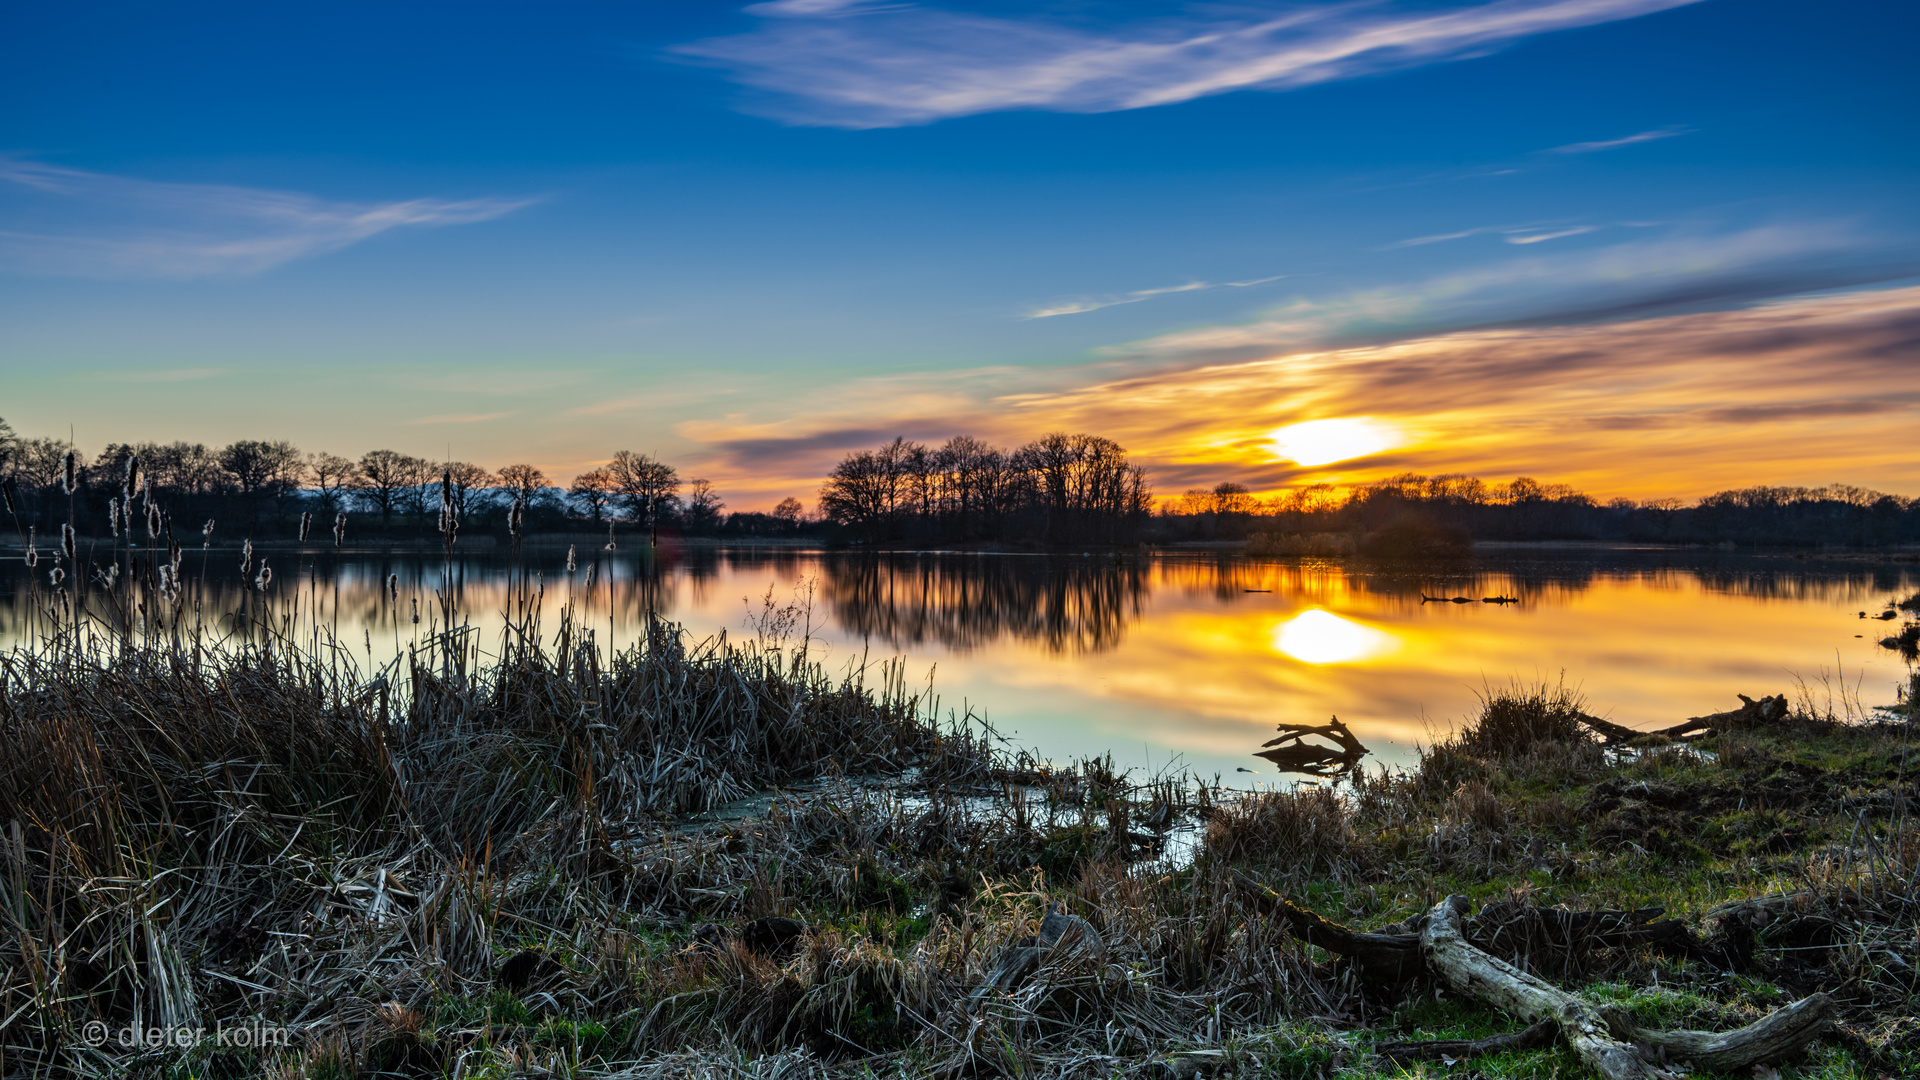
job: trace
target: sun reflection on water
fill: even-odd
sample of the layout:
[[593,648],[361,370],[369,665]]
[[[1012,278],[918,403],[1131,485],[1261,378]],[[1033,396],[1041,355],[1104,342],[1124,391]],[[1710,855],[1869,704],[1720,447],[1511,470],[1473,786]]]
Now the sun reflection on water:
[[1301,613],[1279,626],[1274,635],[1274,648],[1295,659],[1312,664],[1349,663],[1378,656],[1393,650],[1398,643],[1392,635],[1316,607]]

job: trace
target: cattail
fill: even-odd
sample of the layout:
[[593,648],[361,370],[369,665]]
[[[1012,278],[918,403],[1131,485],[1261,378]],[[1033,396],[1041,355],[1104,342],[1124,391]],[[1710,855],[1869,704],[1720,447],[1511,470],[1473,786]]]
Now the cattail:
[[525,503],[524,497],[516,495],[510,509],[508,519],[508,526],[510,535],[516,538],[520,536],[522,528],[522,522]]
[[183,548],[177,541],[170,541],[170,554],[169,563],[177,579],[183,559]]
[[604,550],[611,551],[617,550],[614,540],[614,523],[610,520],[608,524],[609,530],[609,539]]
[[299,531],[299,540],[303,545],[307,542],[311,527],[313,518],[312,512],[303,512],[301,519]]
[[68,562],[74,562],[76,557],[76,534],[71,524],[62,524],[61,548]]
[[260,591],[265,591],[272,580],[272,571],[263,557],[259,572],[255,580],[255,586]]
[[10,515],[18,516],[15,499],[16,489],[15,480],[11,477],[7,477],[4,481],[0,481],[0,498],[4,498],[5,507]]
[[418,597],[417,596],[412,599],[412,622],[417,625],[420,621]]
[[589,564],[584,580],[584,587],[590,590],[593,584],[598,563]]
[[30,526],[28,530],[28,538],[25,558],[26,566],[30,569],[36,567],[38,562],[38,555],[35,543],[35,527]]
[[142,477],[140,457],[136,454],[129,456],[126,466],[126,472],[123,484],[123,495],[128,505],[140,490]]
[[202,531],[203,539],[203,550],[210,545],[210,539],[215,527],[215,519],[209,518],[203,527]]
[[147,529],[149,538],[157,539],[163,531],[164,523],[160,508],[149,500],[146,504],[147,512]]
[[120,535],[121,527],[119,495],[109,498],[108,505],[110,528],[112,536],[117,539]]
[[397,572],[389,575],[388,584],[388,592],[390,601],[397,602],[398,582]]
[[76,453],[70,449],[63,457],[63,471],[62,486],[65,494],[71,495],[76,492],[78,484]]
[[51,584],[56,587],[60,585],[65,575],[65,570],[58,566],[54,566],[49,573],[49,579]]
[[343,510],[337,514],[333,529],[334,540],[337,548],[343,546],[348,518],[347,512]]
[[568,551],[566,563],[566,571],[571,575],[576,569],[576,562],[575,549],[574,545],[570,545]]
[[104,572],[100,572],[98,576],[104,588],[112,590],[115,586],[119,572],[119,564],[113,563]]
[[250,538],[243,541],[242,557],[240,566],[243,579],[250,573],[252,561],[252,546]]

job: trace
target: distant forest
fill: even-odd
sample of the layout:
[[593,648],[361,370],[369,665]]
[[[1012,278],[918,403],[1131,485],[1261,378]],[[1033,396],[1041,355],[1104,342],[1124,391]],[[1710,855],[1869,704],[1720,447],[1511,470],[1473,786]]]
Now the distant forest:
[[1920,542],[1920,501],[1838,483],[1820,488],[1764,486],[1717,492],[1690,506],[1671,498],[1641,501],[1619,498],[1604,503],[1569,486],[1520,477],[1503,484],[1491,484],[1469,476],[1405,474],[1345,489],[1322,484],[1295,488],[1274,499],[1260,500],[1236,483],[1191,490],[1161,506],[1165,539],[1255,539],[1283,552],[1287,541],[1344,536],[1365,552],[1370,538],[1385,555],[1410,546],[1441,546],[1466,540],[1521,541],[1585,540],[1680,544],[1736,544],[1744,546],[1881,546]]
[[812,513],[798,498],[785,498],[770,512],[729,512],[712,484],[645,454],[626,451],[563,484],[524,462],[497,469],[376,449],[352,459],[269,440],[241,440],[216,449],[199,443],[112,443],[92,458],[58,439],[20,436],[0,420],[0,487],[11,524],[49,537],[71,519],[82,536],[167,529],[186,537],[212,525],[211,540],[294,539],[307,526],[313,543],[328,542],[343,513],[345,543],[436,539],[441,535],[443,490],[462,537],[507,537],[512,520],[522,535],[616,528],[723,538],[802,538],[830,546],[977,545],[1036,549],[1244,539],[1273,553],[1420,553],[1486,540],[1603,540],[1687,544],[1884,546],[1920,542],[1920,501],[1853,487],[1758,487],[1716,493],[1688,506],[1675,499],[1599,501],[1569,487],[1525,478],[1493,484],[1468,476],[1403,475],[1352,488],[1309,484],[1264,500],[1231,482],[1157,501],[1145,473],[1114,440],[1087,434],[1052,433],[1018,448],[997,448],[967,435],[933,446],[902,439],[843,457],[822,485]]

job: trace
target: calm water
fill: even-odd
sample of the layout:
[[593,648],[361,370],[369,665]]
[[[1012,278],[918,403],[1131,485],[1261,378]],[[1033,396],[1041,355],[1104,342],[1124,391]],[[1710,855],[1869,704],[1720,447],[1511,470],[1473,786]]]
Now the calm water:
[[[1793,693],[1797,677],[1821,700],[1856,695],[1868,705],[1891,702],[1905,665],[1877,642],[1894,624],[1859,619],[1920,587],[1914,566],[1640,550],[1533,551],[1476,557],[1469,572],[1424,577],[1324,562],[1266,561],[1227,556],[1092,557],[941,553],[884,556],[694,549],[652,563],[635,552],[600,553],[589,590],[586,557],[569,578],[563,550],[527,554],[524,565],[542,576],[549,629],[570,592],[602,640],[632,641],[649,607],[699,636],[751,634],[757,612],[793,604],[833,667],[904,656],[911,677],[929,678],[947,707],[969,707],[1016,740],[1054,758],[1111,753],[1120,764],[1156,768],[1175,763],[1245,782],[1280,779],[1274,767],[1250,756],[1280,722],[1320,723],[1338,714],[1384,762],[1406,762],[1414,746],[1469,713],[1484,685],[1564,676],[1585,691],[1592,712],[1644,728],[1738,705],[1735,694]],[[412,555],[311,558],[273,552],[275,603],[317,603],[350,640],[383,659],[432,624],[443,579],[486,642],[497,640],[509,564],[506,556],[445,560]],[[20,641],[29,603],[17,561],[0,597],[0,645]],[[227,605],[237,604],[239,578],[232,553],[213,552],[207,580],[228,580]],[[1422,595],[1516,597],[1513,605],[1422,603]],[[402,578],[399,604],[385,603],[380,585],[390,573]]]

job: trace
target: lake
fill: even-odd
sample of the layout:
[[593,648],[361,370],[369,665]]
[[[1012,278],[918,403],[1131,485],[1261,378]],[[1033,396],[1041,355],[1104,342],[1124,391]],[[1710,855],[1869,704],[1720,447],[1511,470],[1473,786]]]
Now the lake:
[[[1738,706],[1735,694],[1809,693],[1822,708],[1891,703],[1906,667],[1877,641],[1899,624],[1860,619],[1920,587],[1916,566],[1894,562],[1632,548],[1489,550],[1450,572],[1392,570],[1360,563],[1252,559],[1230,554],[1042,555],[936,552],[867,555],[783,550],[695,548],[582,553],[570,576],[564,548],[529,551],[519,560],[542,580],[547,628],[570,595],[602,641],[634,641],[649,609],[700,636],[749,636],[785,607],[834,671],[902,656],[911,680],[930,680],[945,709],[973,710],[1014,741],[1057,759],[1111,753],[1118,765],[1149,769],[1180,765],[1242,785],[1282,780],[1274,766],[1250,755],[1281,723],[1323,723],[1336,714],[1374,753],[1369,761],[1398,763],[1474,709],[1478,693],[1513,680],[1564,679],[1582,689],[1592,713],[1646,729]],[[498,641],[511,556],[325,555],[270,552],[273,603],[316,605],[348,641],[382,661],[433,624],[443,580],[485,642]],[[20,642],[32,603],[17,571],[0,597],[0,645]],[[228,608],[240,597],[236,552],[214,550],[205,572]],[[383,597],[389,574],[401,578],[397,604]],[[200,552],[188,552],[186,575],[199,574]]]

